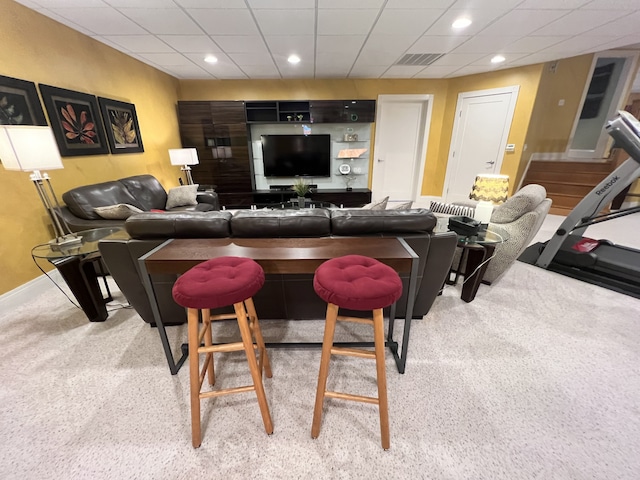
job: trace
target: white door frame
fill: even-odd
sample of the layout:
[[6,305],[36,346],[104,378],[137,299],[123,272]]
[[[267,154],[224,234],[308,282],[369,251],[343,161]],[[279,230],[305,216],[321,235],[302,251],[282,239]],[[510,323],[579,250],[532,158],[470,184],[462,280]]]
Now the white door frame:
[[[501,150],[502,154],[496,160],[495,171],[499,174],[504,158],[504,153],[512,123],[519,90],[519,85],[515,85],[508,87],[504,87],[466,92],[459,93],[455,111],[455,118],[452,133],[449,152],[447,160],[447,166],[442,196],[446,200],[449,188],[454,175],[452,174],[455,158],[454,154],[458,146],[460,131],[460,121],[462,110],[462,104],[464,99],[468,98],[500,94],[511,93],[511,97],[507,117],[511,119],[511,122],[505,123],[501,138]],[[471,184],[469,188],[471,191]]]
[[622,50],[612,50],[610,51],[599,52],[594,54],[589,73],[586,78],[581,100],[575,116],[573,126],[567,144],[565,155],[570,159],[600,159],[604,158],[607,145],[612,144],[612,138],[607,134],[603,127],[600,137],[594,150],[580,150],[571,148],[582,110],[591,81],[592,76],[599,58],[624,58],[626,59],[607,114],[608,119],[613,118],[616,112],[624,107],[630,91],[634,78],[633,71],[635,73],[639,55],[636,51]]
[[[412,199],[414,202],[421,198],[422,186],[424,177],[424,173],[432,112],[434,94],[379,94],[377,100],[378,104],[382,103],[403,102],[422,102],[426,104],[426,110],[423,110],[423,130],[421,136],[420,159],[416,163],[416,167],[418,175],[418,180],[412,186]],[[374,153],[371,180],[372,191],[374,188],[375,172],[378,161],[377,155],[379,138],[377,131],[378,127],[381,123],[381,107],[376,108],[376,130],[374,146]],[[412,174],[410,178],[416,178]]]

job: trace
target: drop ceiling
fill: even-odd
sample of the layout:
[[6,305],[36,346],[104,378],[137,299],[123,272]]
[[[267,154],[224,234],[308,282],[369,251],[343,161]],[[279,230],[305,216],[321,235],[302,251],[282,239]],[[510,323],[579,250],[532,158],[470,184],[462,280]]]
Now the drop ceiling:
[[[549,61],[578,55],[640,44],[640,0],[16,0],[21,4],[180,79],[361,78],[448,78]],[[457,31],[451,27],[454,20],[464,15],[474,22],[466,29]],[[401,59],[416,58],[436,58],[428,65],[404,64]],[[293,66],[286,60],[294,52],[302,60]],[[506,59],[495,66],[490,60],[498,53]],[[206,55],[216,56],[217,63],[205,63]]]

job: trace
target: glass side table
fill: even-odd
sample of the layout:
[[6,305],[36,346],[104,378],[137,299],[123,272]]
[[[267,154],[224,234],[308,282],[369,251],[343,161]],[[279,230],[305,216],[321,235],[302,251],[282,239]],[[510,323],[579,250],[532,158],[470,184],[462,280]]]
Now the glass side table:
[[99,241],[104,238],[126,239],[130,237],[122,227],[106,227],[76,232],[83,242],[63,247],[54,247],[48,244],[42,244],[33,248],[32,253],[33,258],[42,258],[47,260],[56,267],[77,300],[90,322],[98,322],[105,321],[108,315],[106,304],[112,300],[110,292],[105,281],[106,293],[106,298],[103,294],[98,281],[99,276],[103,277],[107,274],[102,263],[98,245]]
[[[458,234],[457,245],[462,251],[458,265],[454,271],[455,275],[452,281],[450,276],[447,283],[453,286],[457,283],[459,276],[463,275],[465,279],[463,284],[461,298],[466,302],[473,301],[488,265],[494,253],[496,245],[506,242],[509,238],[509,233],[494,224],[489,225],[474,235],[467,236]],[[449,217],[438,217],[437,224],[433,232],[445,232],[450,231],[448,225]],[[464,264],[465,272],[460,272]]]

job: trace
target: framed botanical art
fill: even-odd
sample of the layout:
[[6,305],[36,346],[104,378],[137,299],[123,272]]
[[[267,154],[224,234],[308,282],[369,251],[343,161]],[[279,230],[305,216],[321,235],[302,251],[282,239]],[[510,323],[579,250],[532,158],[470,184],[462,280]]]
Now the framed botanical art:
[[39,87],[60,152],[61,156],[71,156],[105,154],[109,152],[97,100],[95,96],[88,94],[40,84]]
[[110,149],[112,154],[144,152],[135,106],[132,104],[100,97],[98,99],[105,127]]
[[47,122],[40,101],[35,84],[32,82],[4,76],[0,76],[0,125],[29,125],[46,126]]

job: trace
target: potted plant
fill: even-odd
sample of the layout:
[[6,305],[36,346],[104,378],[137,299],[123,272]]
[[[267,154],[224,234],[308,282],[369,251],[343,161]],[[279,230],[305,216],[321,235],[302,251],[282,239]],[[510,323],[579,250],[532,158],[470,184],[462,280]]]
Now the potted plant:
[[311,189],[304,179],[300,178],[293,184],[292,189],[298,196],[298,204],[300,208],[303,208],[305,204],[305,195],[311,192]]

